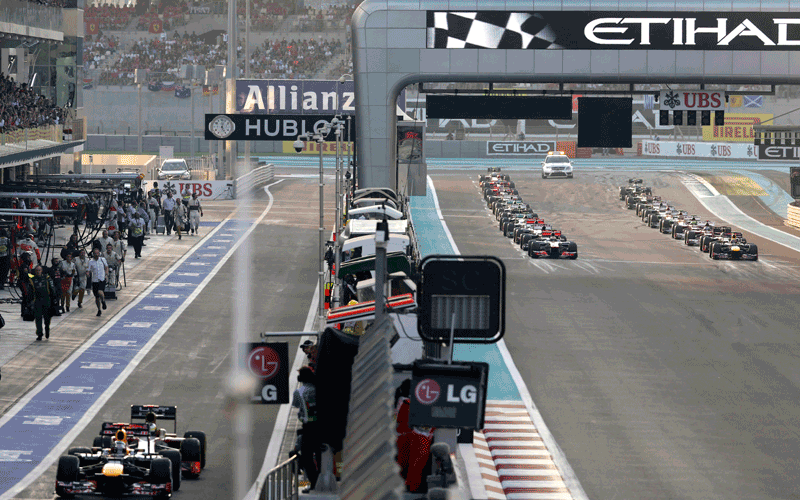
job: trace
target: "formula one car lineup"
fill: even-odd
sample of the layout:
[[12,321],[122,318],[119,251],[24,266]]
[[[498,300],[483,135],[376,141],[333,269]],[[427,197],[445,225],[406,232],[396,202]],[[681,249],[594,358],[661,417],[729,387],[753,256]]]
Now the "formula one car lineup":
[[515,186],[507,174],[501,174],[499,168],[493,167],[488,169],[488,175],[481,175],[478,180],[488,207],[493,213],[499,224],[499,228],[505,237],[512,238],[517,245],[532,258],[577,259],[578,255],[577,243],[569,240],[561,232],[556,230],[536,213],[529,204],[524,203]]
[[[182,438],[177,436],[177,408],[173,406],[145,405],[131,405],[131,423],[103,422],[100,435],[95,437],[92,448],[75,447],[69,450],[67,455],[60,457],[56,471],[55,493],[62,498],[72,498],[79,495],[170,497],[172,492],[180,490],[181,478],[198,478],[205,465],[206,435],[199,431],[187,431]],[[174,424],[173,434],[156,426],[157,419],[172,420]],[[136,424],[135,420],[145,420]]]
[[672,203],[652,194],[652,188],[643,186],[641,179],[629,179],[628,184],[619,187],[619,198],[624,201],[627,209],[636,211],[637,216],[649,227],[658,228],[661,233],[670,235],[674,239],[682,240],[686,246],[697,246],[712,259],[745,260],[758,261],[758,249],[756,244],[747,242],[742,233],[732,231],[731,226],[718,226],[712,221],[702,220],[699,216],[680,210]]

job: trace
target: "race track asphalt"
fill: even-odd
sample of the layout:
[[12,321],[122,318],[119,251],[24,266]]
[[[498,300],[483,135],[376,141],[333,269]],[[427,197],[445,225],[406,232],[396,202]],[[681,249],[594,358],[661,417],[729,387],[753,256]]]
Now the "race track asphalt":
[[[234,276],[235,255],[220,270],[104,406],[71,446],[89,446],[104,420],[129,421],[131,403],[178,405],[178,433],[191,429],[205,431],[208,437],[207,466],[198,480],[185,480],[175,498],[194,499],[232,498],[233,472],[231,420],[225,411],[226,399],[223,384],[231,364],[231,298]],[[274,206],[250,236],[253,240],[251,307],[254,330],[251,340],[258,341],[260,331],[302,331],[317,282],[318,218],[317,183],[309,179],[288,179],[269,188],[274,196]],[[249,472],[252,483],[261,468],[279,406],[257,405],[252,410],[253,437]],[[41,477],[15,498],[36,499],[53,499],[55,466],[51,466]],[[267,205],[267,197],[262,194],[252,204],[248,212],[255,220]],[[289,343],[290,362],[295,358],[297,340]],[[171,432],[171,423],[163,423]],[[244,296],[244,290],[236,290],[239,295]]]
[[800,377],[797,326],[800,291],[799,253],[749,234],[748,239],[760,244],[760,262],[714,262],[700,252],[647,227],[619,202],[617,186],[636,174],[658,194],[691,212],[714,219],[681,183],[679,173],[605,171],[577,172],[575,180],[542,180],[536,172],[510,172],[524,200],[580,246],[578,261],[532,261],[502,236],[477,187],[478,171],[431,171],[444,218],[462,255],[497,255],[507,267],[506,344],[542,416],[591,499],[755,499],[800,498]]

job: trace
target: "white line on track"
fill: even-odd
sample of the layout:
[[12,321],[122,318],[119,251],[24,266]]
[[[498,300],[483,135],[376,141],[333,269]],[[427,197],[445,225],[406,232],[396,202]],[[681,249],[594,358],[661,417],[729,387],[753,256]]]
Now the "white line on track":
[[[259,217],[232,248],[228,251],[200,284],[174,312],[120,374],[92,405],[84,415],[40,463],[16,485],[1,496],[0,500],[10,499],[23,490],[44,473],[78,436],[113,395],[185,310],[202,291],[242,243],[271,210],[273,200],[271,195],[268,205]],[[141,302],[195,252],[191,251],[182,257],[149,287],[113,317],[96,333],[16,404],[0,419],[0,427],[5,424],[27,405],[34,396],[43,390],[114,325],[122,317]],[[201,248],[202,243],[213,237],[234,214],[231,214],[194,246],[195,250]],[[283,181],[282,179],[264,187],[265,191],[270,187]]]
[[[547,426],[533,401],[532,397],[502,338],[497,344],[500,352],[531,418],[547,448],[551,451],[553,460],[561,473],[564,482],[575,500],[589,500],[574,471],[568,462],[563,452]],[[455,255],[460,253],[441,212],[432,178],[428,175],[428,181],[440,221],[449,239]]]
[[[254,500],[259,498],[258,491],[264,482],[269,471],[277,465],[280,456],[281,448],[290,415],[291,405],[285,404],[281,406],[276,417],[269,443],[261,469],[254,483],[242,500]],[[315,321],[319,298],[319,286],[315,284],[313,297],[310,305],[303,331],[311,331]],[[297,373],[302,365],[305,355],[299,348],[289,374]],[[297,384],[296,377],[289,376],[289,393],[293,394]],[[301,337],[300,342],[304,341],[311,337]]]

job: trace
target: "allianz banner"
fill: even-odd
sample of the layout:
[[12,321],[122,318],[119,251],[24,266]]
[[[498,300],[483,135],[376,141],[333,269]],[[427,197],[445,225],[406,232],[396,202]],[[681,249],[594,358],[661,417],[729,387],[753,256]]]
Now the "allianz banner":
[[575,11],[507,12],[503,11],[427,11],[427,47],[447,49],[536,49],[569,50],[613,49],[626,50],[708,50],[753,51],[800,51],[800,13],[776,12],[701,12],[619,11],[597,12]]
[[[354,81],[347,81],[340,83],[336,80],[236,80],[236,113],[249,114],[336,114],[353,115],[355,111],[355,102]],[[405,89],[400,94],[397,104],[405,111]]]

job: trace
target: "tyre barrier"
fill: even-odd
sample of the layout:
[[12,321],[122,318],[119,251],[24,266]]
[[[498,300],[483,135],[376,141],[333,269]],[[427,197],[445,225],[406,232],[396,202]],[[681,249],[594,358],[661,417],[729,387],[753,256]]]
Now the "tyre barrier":
[[788,203],[787,217],[786,224],[793,227],[800,228],[800,206],[798,206],[798,202],[794,202],[789,204]]

